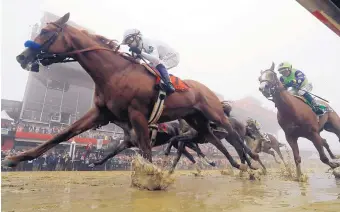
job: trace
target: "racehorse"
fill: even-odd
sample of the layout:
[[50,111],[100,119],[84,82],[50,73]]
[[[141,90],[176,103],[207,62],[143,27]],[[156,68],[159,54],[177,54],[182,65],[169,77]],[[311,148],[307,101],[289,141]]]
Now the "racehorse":
[[55,63],[71,61],[77,61],[91,77],[95,84],[94,106],[82,117],[66,129],[51,139],[32,149],[15,156],[8,157],[2,163],[8,166],[16,166],[19,162],[34,159],[58,144],[92,128],[112,122],[125,129],[126,133],[137,139],[132,139],[142,152],[142,156],[152,162],[151,149],[148,127],[148,117],[152,116],[152,107],[155,102],[164,102],[164,110],[156,122],[160,123],[184,117],[187,122],[198,131],[201,138],[206,138],[226,156],[234,167],[243,170],[247,168],[235,162],[219,139],[215,137],[209,126],[209,121],[212,121],[226,130],[231,137],[240,142],[247,153],[254,159],[258,158],[258,154],[254,153],[242,142],[240,137],[232,127],[228,119],[224,116],[220,103],[216,95],[209,88],[198,82],[191,80],[183,81],[187,86],[185,91],[174,93],[167,97],[161,96],[159,90],[154,88],[159,78],[157,73],[150,74],[146,66],[132,62],[118,52],[119,44],[115,45],[115,50],[104,47],[86,33],[66,24],[71,14],[67,13],[57,21],[49,23],[41,31],[34,40],[25,42],[26,49],[16,58],[23,69],[39,71],[39,64],[46,66]]
[[[165,154],[169,154],[170,151],[173,144],[177,144],[178,148],[177,149],[177,156],[175,159],[171,168],[171,172],[174,170],[182,154],[182,151],[186,148],[184,148],[187,143],[189,144],[206,143],[209,141],[205,140],[199,140],[196,131],[192,129],[188,129],[185,133],[181,134],[182,135],[175,136],[171,139],[166,150],[165,149]],[[213,123],[210,123],[212,130],[217,138],[221,139],[225,139],[234,147],[237,152],[242,164],[246,162],[250,168],[256,170],[257,168],[253,166],[250,161],[240,143],[236,142],[232,139],[220,129]],[[232,126],[237,132],[243,140],[247,136],[251,137],[251,138],[255,139],[251,131],[248,130],[244,124],[243,124],[234,117],[230,117],[230,113],[232,109],[231,105],[228,102],[224,101],[222,103],[223,110],[225,114],[229,119]],[[259,157],[257,160],[262,167],[265,172],[266,169]],[[181,123],[184,123],[181,125],[187,125],[184,120],[180,120]]]
[[[281,164],[280,163],[276,158],[274,151],[277,153],[285,165],[286,165],[286,163],[280,150],[280,146],[281,147],[285,146],[285,144],[281,143],[277,140],[275,136],[269,133],[264,133],[267,135],[267,139],[263,137],[255,125],[249,125],[248,123],[247,128],[255,138],[255,139],[248,136],[246,136],[245,140],[247,144],[254,152],[258,153],[263,152],[272,155],[277,163]],[[265,140],[269,139],[268,140],[268,141]]]
[[[319,154],[321,161],[329,166],[333,169],[340,166],[340,163],[331,162],[325,153],[323,147],[326,144],[320,135],[320,130],[327,126],[328,129],[338,129],[339,123],[339,116],[334,112],[327,112],[324,116],[320,118],[320,122],[318,122],[318,118],[311,108],[311,107],[306,104],[304,99],[291,94],[287,91],[279,80],[277,75],[274,70],[275,66],[273,62],[271,67],[265,71],[261,71],[261,75],[259,78],[260,85],[259,90],[266,98],[271,98],[278,110],[277,115],[278,122],[285,134],[286,139],[292,149],[297,170],[297,176],[300,180],[301,174],[301,158],[299,154],[299,149],[297,141],[299,137],[303,137],[313,142],[313,143]],[[328,105],[328,111],[332,111]],[[326,119],[326,122],[323,120]]]
[[[171,122],[170,122],[158,124],[158,128],[156,136],[154,145],[151,147],[155,147],[163,145],[167,143],[175,136],[179,135],[179,124],[177,121],[173,121]],[[135,147],[133,143],[128,139],[126,139],[121,142],[121,143],[107,151],[108,152],[110,153],[100,160],[96,161],[92,164],[90,164],[90,167],[101,165],[107,161],[109,159],[113,157],[126,149],[130,148]],[[206,158],[205,154],[202,152],[198,145],[194,145],[191,143],[187,143],[186,147],[188,147],[197,153],[197,155],[205,160],[209,165],[213,166],[217,165],[215,163]],[[194,165],[196,162],[193,156],[184,148],[182,152]],[[178,143],[173,143],[173,145],[177,150],[178,148]]]

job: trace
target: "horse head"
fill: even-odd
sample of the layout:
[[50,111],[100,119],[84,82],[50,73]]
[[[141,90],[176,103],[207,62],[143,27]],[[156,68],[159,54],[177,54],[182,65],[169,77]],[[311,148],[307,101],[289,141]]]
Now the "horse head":
[[275,71],[274,72],[275,65],[273,62],[271,66],[269,69],[262,71],[261,70],[261,75],[259,78],[260,85],[259,89],[262,94],[267,98],[271,97],[277,92],[277,88],[279,88],[281,84]]
[[232,105],[231,101],[223,101],[221,102],[224,113],[229,117],[232,109]]
[[16,58],[16,59],[23,69],[27,69],[38,72],[39,70],[39,64],[46,66],[58,61],[62,58],[52,57],[56,55],[54,54],[62,53],[73,50],[69,40],[66,34],[67,22],[70,16],[70,13],[68,13],[56,21],[47,24],[41,31],[33,41],[29,40],[24,43],[26,49],[20,54]]

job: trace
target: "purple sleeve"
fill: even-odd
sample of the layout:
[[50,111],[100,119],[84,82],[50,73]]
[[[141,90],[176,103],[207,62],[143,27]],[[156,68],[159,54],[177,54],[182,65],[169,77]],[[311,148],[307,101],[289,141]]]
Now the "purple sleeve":
[[304,81],[305,80],[305,76],[304,73],[298,70],[295,72],[295,75],[298,86],[302,86],[301,85]]

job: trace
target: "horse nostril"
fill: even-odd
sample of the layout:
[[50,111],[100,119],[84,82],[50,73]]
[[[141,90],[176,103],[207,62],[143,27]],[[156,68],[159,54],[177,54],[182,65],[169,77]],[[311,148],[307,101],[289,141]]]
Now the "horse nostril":
[[16,58],[18,62],[24,61],[26,58],[24,55],[18,55],[20,56],[16,56],[18,57]]

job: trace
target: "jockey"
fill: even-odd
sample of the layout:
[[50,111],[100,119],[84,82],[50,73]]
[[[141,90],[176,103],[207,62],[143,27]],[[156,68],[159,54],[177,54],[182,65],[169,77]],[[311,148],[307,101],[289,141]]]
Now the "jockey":
[[309,83],[307,78],[303,72],[299,70],[295,69],[293,69],[291,64],[287,62],[284,62],[278,65],[278,72],[282,75],[280,78],[281,83],[283,84],[285,88],[289,88],[290,87],[292,88],[291,93],[295,95],[303,96],[310,104],[313,110],[317,115],[321,115],[324,113],[318,106],[318,105],[315,100],[311,95],[309,92],[312,91],[313,87],[311,83]]
[[247,122],[247,124],[248,126],[253,125],[254,125],[263,139],[265,139],[266,142],[270,142],[270,140],[267,134],[263,132],[262,132],[260,123],[253,119],[249,117],[246,122]]
[[148,39],[143,37],[142,33],[137,29],[129,29],[125,31],[122,44],[126,44],[131,48],[128,50],[134,53],[139,57],[142,57],[149,61],[153,67],[155,67],[159,72],[164,83],[166,87],[166,92],[169,94],[174,93],[175,89],[171,81],[167,70],[177,66],[179,63],[179,54],[173,49],[167,45],[161,42]]

